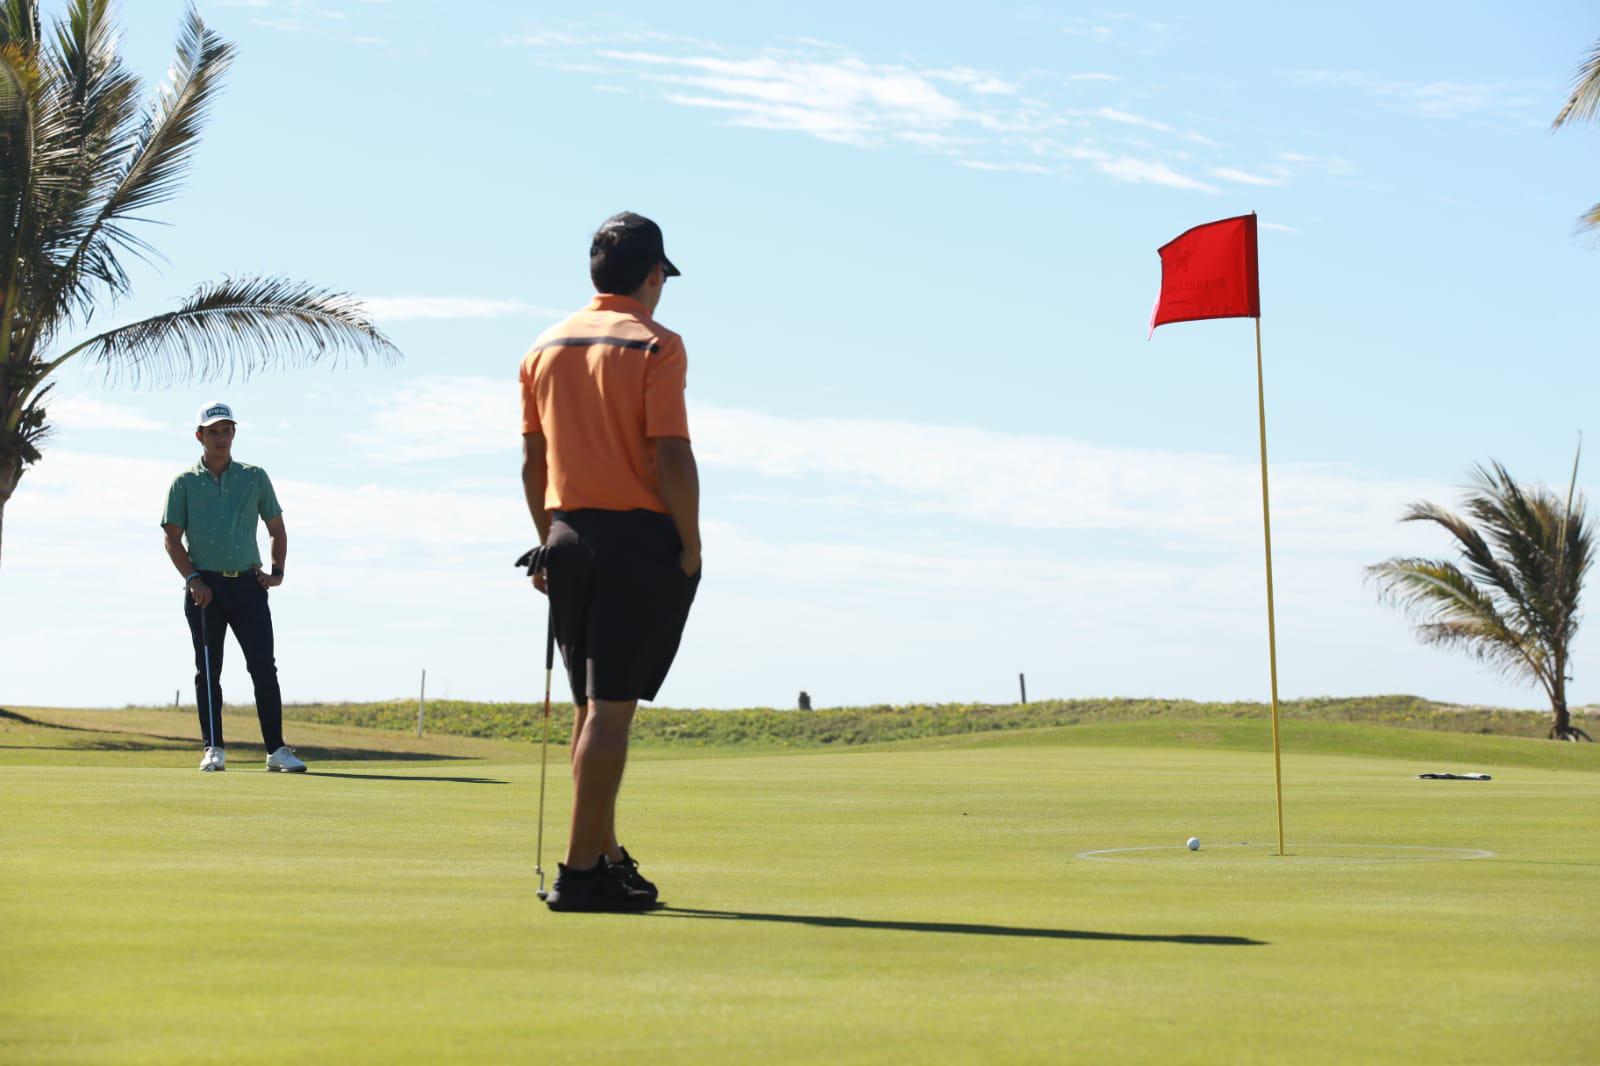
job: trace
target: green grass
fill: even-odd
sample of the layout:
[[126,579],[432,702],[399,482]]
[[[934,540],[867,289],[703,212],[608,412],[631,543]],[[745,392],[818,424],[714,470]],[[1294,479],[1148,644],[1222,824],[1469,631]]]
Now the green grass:
[[[1581,1011],[1597,995],[1600,760],[1594,747],[1348,722],[1295,720],[1284,734],[1289,857],[1272,856],[1271,764],[1260,718],[1207,715],[1096,722],[780,751],[660,743],[642,746],[625,786],[625,838],[674,909],[643,916],[552,916],[532,898],[537,748],[523,743],[297,723],[291,735],[319,773],[293,778],[264,774],[239,744],[227,775],[196,774],[192,716],[155,711],[73,712],[16,710],[0,720],[0,989],[0,1062],[351,1061],[569,1062],[594,1054],[652,1062],[1576,1062],[1600,1059],[1600,1039]],[[545,862],[554,868],[569,794],[554,753]],[[1421,782],[1417,771],[1484,769],[1491,783]],[[1477,860],[1394,850],[1395,844],[1491,851]],[[228,719],[233,737],[250,734],[248,718]],[[1180,847],[1191,832],[1207,844],[1198,854]],[[1151,847],[1095,859],[1085,852]]]
[[[951,735],[1073,725],[1213,719],[1267,720],[1270,708],[1264,703],[1157,699],[1042,700],[1028,705],[961,704],[852,707],[793,713],[767,708],[712,712],[643,706],[636,721],[633,738],[637,746],[768,749],[844,746]],[[1421,730],[1542,738],[1550,728],[1548,714],[1443,704],[1408,695],[1288,700],[1280,707],[1284,721],[1361,723]],[[542,735],[541,704],[433,700],[426,707],[426,728],[429,734],[534,741]],[[314,724],[349,725],[400,732],[414,731],[418,705],[410,699],[364,703],[296,704],[284,708],[287,720]],[[558,703],[551,724],[551,738],[565,743],[571,705]],[[1600,736],[1594,708],[1574,710],[1575,723]]]

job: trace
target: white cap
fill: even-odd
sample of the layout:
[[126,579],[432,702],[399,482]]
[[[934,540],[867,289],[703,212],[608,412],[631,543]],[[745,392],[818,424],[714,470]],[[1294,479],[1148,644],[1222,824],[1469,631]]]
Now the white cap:
[[196,417],[196,425],[202,428],[221,421],[237,421],[231,407],[222,401],[211,401],[201,406]]

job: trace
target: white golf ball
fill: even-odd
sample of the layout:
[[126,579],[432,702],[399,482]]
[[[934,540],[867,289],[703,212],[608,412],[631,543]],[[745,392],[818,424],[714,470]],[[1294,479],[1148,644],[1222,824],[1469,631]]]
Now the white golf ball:
[[1199,850],[1200,846],[1200,840],[1196,837],[1190,837],[1186,843],[1188,850],[1193,851]]

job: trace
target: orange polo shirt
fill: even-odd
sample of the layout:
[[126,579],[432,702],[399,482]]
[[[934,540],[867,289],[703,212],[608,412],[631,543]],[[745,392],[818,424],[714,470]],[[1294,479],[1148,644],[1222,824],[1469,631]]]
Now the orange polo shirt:
[[655,323],[641,303],[627,296],[600,294],[583,310],[543,332],[521,362],[522,433],[544,433],[549,477],[544,506],[552,510],[646,510],[668,513],[660,493],[653,437],[689,438],[685,399],[687,359],[681,336]]

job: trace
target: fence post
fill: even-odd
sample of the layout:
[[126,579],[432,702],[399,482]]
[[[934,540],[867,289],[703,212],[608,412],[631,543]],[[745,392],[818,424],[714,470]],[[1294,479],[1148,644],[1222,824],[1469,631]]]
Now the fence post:
[[416,731],[419,738],[423,735],[425,696],[426,670],[424,668],[421,673],[421,684],[419,690],[419,695],[417,715],[417,724]]
[[1025,677],[1024,673],[1019,673],[1020,703],[1026,706],[1027,702]]

